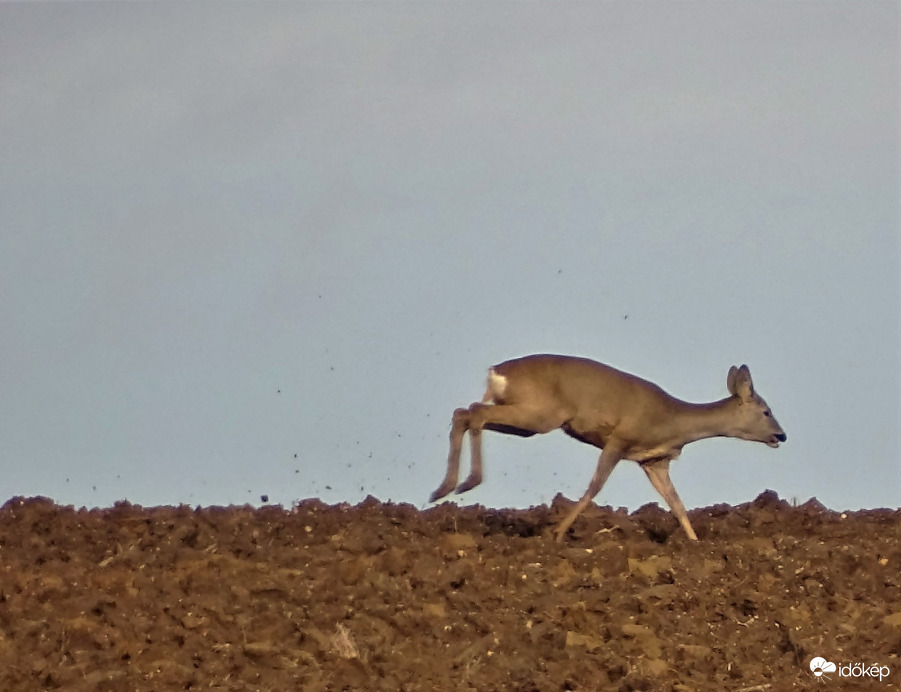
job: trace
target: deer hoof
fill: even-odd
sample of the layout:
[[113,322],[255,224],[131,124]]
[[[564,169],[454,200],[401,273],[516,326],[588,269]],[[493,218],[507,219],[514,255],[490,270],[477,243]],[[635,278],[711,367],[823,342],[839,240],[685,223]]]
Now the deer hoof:
[[450,493],[453,488],[453,485],[446,487],[442,485],[431,494],[429,498],[429,502],[434,502],[444,497]]
[[465,492],[477,486],[481,483],[481,478],[477,478],[469,477],[460,484],[455,490],[455,494],[460,494]]
[[557,530],[559,531],[555,531],[555,541],[558,543],[562,543],[564,539],[566,531],[561,531]]

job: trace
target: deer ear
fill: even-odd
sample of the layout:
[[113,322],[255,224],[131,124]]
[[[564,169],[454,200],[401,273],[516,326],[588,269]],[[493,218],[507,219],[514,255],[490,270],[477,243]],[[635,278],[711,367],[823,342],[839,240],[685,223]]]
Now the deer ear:
[[727,377],[727,391],[732,395],[736,394],[735,382],[738,370],[738,368],[734,365],[730,367]]
[[753,384],[750,372],[748,366],[743,364],[739,367],[732,366],[727,377],[727,384],[728,390],[732,395],[736,395],[744,402],[748,401],[753,398],[754,394]]

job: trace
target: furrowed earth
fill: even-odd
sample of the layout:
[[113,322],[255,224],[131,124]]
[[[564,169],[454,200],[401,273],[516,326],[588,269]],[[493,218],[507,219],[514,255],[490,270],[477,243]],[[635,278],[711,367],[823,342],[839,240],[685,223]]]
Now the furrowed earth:
[[[353,507],[306,500],[293,507],[142,507],[121,502],[108,509],[78,510],[41,498],[13,498],[0,509],[0,690],[132,691],[187,690],[690,690],[899,689],[901,685],[901,510],[881,510],[835,513],[813,500],[795,508],[768,490],[751,503],[690,511],[700,542],[689,542],[670,514],[651,504],[633,513],[593,506],[577,520],[563,545],[553,542],[552,529],[572,504],[559,496],[550,507],[504,510],[440,505],[424,511],[371,499]],[[889,669],[888,677],[840,677],[842,663]],[[808,667],[815,656],[840,666],[818,678]]]

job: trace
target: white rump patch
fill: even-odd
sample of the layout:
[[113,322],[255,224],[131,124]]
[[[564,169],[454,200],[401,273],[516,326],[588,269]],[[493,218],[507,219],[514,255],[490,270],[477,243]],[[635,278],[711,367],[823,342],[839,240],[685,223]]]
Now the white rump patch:
[[507,378],[497,373],[492,366],[489,370],[487,380],[487,388],[482,403],[497,403],[497,401],[503,399],[507,385]]

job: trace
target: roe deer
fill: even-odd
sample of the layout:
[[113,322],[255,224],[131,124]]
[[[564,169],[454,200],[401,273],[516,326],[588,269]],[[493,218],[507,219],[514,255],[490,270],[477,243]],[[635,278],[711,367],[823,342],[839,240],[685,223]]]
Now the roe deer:
[[[748,366],[730,367],[726,384],[731,397],[711,403],[695,404],[676,399],[651,382],[585,358],[556,355],[532,355],[503,362],[489,369],[486,392],[481,402],[454,411],[447,470],[443,483],[429,496],[432,503],[455,490],[459,494],[478,486],[482,480],[481,435],[483,429],[526,437],[560,428],[568,435],[602,450],[595,473],[585,494],[556,529],[556,540],[560,542],[570,525],[600,491],[615,465],[623,459],[639,462],[655,489],[662,495],[691,541],[698,539],[669,476],[669,465],[687,443],[705,438],[722,436],[762,442],[775,449],[787,437],[763,399],[755,393]],[[462,440],[467,429],[471,438],[471,470],[469,476],[457,487]]]

